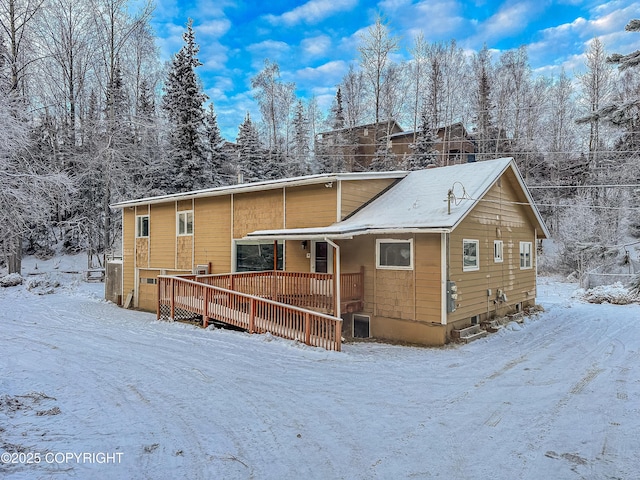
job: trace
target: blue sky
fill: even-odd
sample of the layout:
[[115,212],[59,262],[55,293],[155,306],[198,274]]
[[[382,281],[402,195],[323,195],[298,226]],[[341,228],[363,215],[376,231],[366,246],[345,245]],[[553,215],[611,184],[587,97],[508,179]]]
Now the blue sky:
[[548,76],[557,75],[563,66],[569,76],[582,71],[587,42],[598,35],[608,52],[628,53],[640,49],[640,34],[624,32],[624,27],[631,18],[640,18],[640,4],[632,0],[614,0],[607,2],[571,0],[558,1],[538,0],[517,1],[461,0],[263,0],[243,1],[215,0],[156,0],[156,8],[152,24],[157,34],[162,58],[167,60],[182,47],[182,37],[188,18],[193,18],[197,44],[201,45],[199,59],[205,64],[197,70],[207,94],[214,103],[223,135],[230,140],[235,140],[237,130],[247,111],[260,118],[250,90],[250,79],[261,69],[266,58],[279,64],[283,81],[296,83],[298,97],[305,98],[315,96],[323,109],[329,106],[335,95],[336,88],[351,64],[358,61],[358,37],[381,15],[385,18],[393,34],[401,37],[402,50],[397,59],[405,58],[416,34],[422,32],[428,42],[456,40],[461,47],[471,52],[479,50],[485,44],[495,52],[494,59],[503,51],[527,45],[530,63],[535,72]]

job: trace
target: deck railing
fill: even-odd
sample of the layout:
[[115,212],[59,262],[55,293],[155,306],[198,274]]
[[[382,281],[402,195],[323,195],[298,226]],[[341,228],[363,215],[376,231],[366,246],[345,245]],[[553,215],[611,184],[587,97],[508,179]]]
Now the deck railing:
[[[204,327],[212,319],[257,333],[269,332],[283,338],[301,341],[308,345],[318,346],[330,350],[341,351],[342,320],[339,318],[249,294],[182,277],[170,276],[158,276],[158,301],[157,314],[158,318],[180,319],[196,316],[202,316]],[[264,284],[258,283],[256,287],[264,288]]]
[[[334,281],[334,274],[276,271],[265,271],[263,272],[245,272],[229,274],[202,275],[195,277],[196,281],[210,285],[256,296],[288,304],[335,314]],[[364,272],[362,268],[358,273],[342,273],[340,283],[341,303],[357,301],[362,302],[364,297],[363,290]]]

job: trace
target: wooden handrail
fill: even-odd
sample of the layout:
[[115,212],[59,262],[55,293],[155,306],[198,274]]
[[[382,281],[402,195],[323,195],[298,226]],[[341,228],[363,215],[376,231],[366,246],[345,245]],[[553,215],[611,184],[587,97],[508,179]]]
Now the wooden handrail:
[[342,319],[329,315],[286,304],[269,299],[174,276],[158,276],[158,284],[158,310],[161,317],[163,309],[169,309],[169,319],[175,319],[178,311],[202,316],[204,327],[212,319],[258,333],[270,332],[274,335],[289,339],[303,341],[308,345],[318,346],[330,350],[341,351]]
[[[321,273],[275,271],[261,271],[259,272],[246,272],[227,274],[217,274],[196,276],[196,281],[215,286],[274,300],[293,305],[335,313],[333,274]],[[341,302],[364,301],[364,267],[358,273],[341,273],[340,294]]]

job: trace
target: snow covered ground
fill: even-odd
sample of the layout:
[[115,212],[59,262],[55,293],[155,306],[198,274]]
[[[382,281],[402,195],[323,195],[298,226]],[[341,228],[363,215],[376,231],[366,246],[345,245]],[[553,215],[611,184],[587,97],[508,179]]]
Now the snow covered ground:
[[[54,478],[131,479],[288,479],[440,478],[445,479],[632,479],[640,476],[640,305],[587,304],[572,296],[575,286],[541,278],[538,299],[547,311],[471,344],[432,348],[413,348],[372,343],[346,344],[342,353],[328,352],[268,336],[218,330],[205,330],[177,323],[157,322],[152,314],[124,310],[102,300],[102,285],[83,283],[73,269],[51,260],[37,270],[54,270],[53,275],[24,275],[29,279],[48,277],[54,291],[23,286],[0,288],[0,477],[12,479]],[[33,261],[25,263],[24,273],[34,272]]]

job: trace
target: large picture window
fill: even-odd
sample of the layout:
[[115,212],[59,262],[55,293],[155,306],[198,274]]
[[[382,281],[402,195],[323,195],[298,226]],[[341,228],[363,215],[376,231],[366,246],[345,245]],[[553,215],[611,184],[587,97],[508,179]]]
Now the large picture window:
[[178,235],[193,235],[193,211],[183,211],[177,213],[177,227]]
[[378,239],[376,242],[376,267],[379,269],[392,269],[409,270],[413,269],[413,240]]
[[[273,270],[274,266],[274,243],[248,242],[236,242],[236,272],[261,271]],[[277,248],[277,270],[283,270],[283,243],[278,241]]]
[[141,237],[149,237],[149,215],[136,216],[136,237],[140,238]]
[[479,241],[477,240],[463,239],[463,271],[472,271],[479,270]]
[[532,242],[520,242],[520,269],[528,269],[532,268]]

